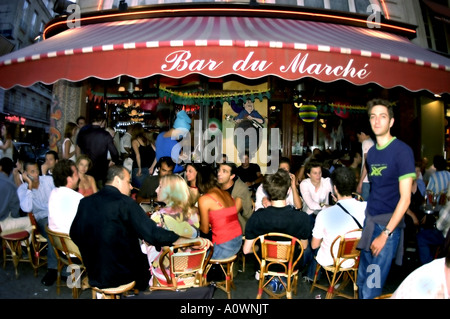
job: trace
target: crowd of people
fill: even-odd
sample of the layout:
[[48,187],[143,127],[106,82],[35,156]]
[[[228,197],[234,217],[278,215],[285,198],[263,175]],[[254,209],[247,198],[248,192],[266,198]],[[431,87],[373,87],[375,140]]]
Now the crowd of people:
[[[380,296],[393,262],[402,264],[406,240],[413,239],[416,243],[421,264],[425,265],[442,256],[449,258],[448,245],[444,244],[450,225],[450,175],[440,156],[436,156],[432,167],[426,170],[414,157],[411,148],[389,133],[394,121],[392,106],[388,101],[376,99],[368,103],[369,126],[360,128],[357,135],[362,148],[347,154],[329,154],[316,148],[297,170],[293,170],[289,158],[280,157],[278,170],[266,175],[245,151],[238,165],[229,160],[226,154],[214,164],[191,162],[181,157],[181,142],[190,130],[191,119],[185,111],[178,111],[171,129],[158,133],[146,132],[141,124],[130,125],[118,142],[106,129],[106,118],[98,116],[88,125],[82,116],[75,122],[67,122],[61,153],[49,150],[42,165],[18,158],[15,164],[7,155],[0,158],[0,192],[7,197],[0,204],[0,226],[3,231],[16,228],[31,229],[30,221],[22,213],[33,213],[41,233],[47,238],[46,225],[52,230],[69,234],[79,248],[88,272],[89,284],[99,288],[116,287],[135,280],[137,290],[145,290],[156,283],[164,281],[159,263],[161,247],[195,240],[198,246],[213,246],[213,259],[229,258],[242,250],[244,254],[252,253],[253,240],[268,232],[281,232],[301,239],[304,253],[299,267],[306,282],[312,282],[317,263],[327,266],[333,263],[329,247],[334,238],[356,228],[361,230],[358,288],[360,299],[371,299]],[[427,227],[420,215],[427,191],[444,197],[433,226]],[[50,243],[47,252],[47,272],[40,282],[47,286],[53,285],[57,277],[56,257]],[[446,267],[447,282],[436,295],[448,296],[450,281],[448,276],[449,260]],[[377,285],[373,284],[371,277],[374,264],[378,267]],[[143,209],[144,202],[152,207],[150,218]],[[2,126],[3,145],[9,145]],[[393,296],[405,296],[399,292]]]

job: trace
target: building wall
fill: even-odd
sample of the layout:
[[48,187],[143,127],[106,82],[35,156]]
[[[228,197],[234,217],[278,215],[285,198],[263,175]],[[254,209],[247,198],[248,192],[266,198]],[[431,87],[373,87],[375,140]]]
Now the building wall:
[[[385,14],[389,19],[406,23],[418,26],[417,37],[411,41],[422,47],[428,47],[419,0],[391,0],[384,2],[386,10]],[[381,1],[377,0],[318,0],[314,1],[302,0],[257,0],[261,3],[286,5],[309,6],[317,7],[323,9],[336,10],[340,10],[370,15],[370,8],[363,9],[370,4],[383,8]],[[101,9],[106,10],[118,7],[120,0],[78,0],[77,3],[80,7],[82,12],[95,11]],[[143,5],[147,5],[184,2],[191,2],[191,0],[187,1],[173,0],[126,0],[128,7]],[[212,0],[209,2],[221,2],[223,1]]]
[[426,98],[422,98],[421,105],[421,124],[424,129],[422,129],[422,157],[427,157],[432,164],[433,155],[444,155],[445,148],[444,147],[445,143],[444,139],[445,139],[444,131],[445,127],[444,106],[441,101]]
[[[37,145],[46,144],[48,143],[46,134],[49,132],[50,114],[50,109],[52,94],[52,88],[39,83],[28,88],[16,87],[9,90],[1,90],[0,99],[0,121],[10,122],[11,125],[15,126],[15,135],[13,138],[19,141],[27,141]],[[35,43],[35,39],[43,29],[44,25],[53,18],[53,9],[54,0],[0,0],[0,33],[14,45],[14,50],[18,50],[22,48]]]

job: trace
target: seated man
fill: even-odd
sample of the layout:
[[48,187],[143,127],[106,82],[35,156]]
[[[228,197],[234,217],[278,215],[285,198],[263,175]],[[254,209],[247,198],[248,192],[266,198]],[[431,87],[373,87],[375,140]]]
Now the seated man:
[[[279,168],[284,169],[289,173],[291,180],[291,185],[288,191],[286,199],[286,204],[294,206],[297,209],[302,209],[302,200],[299,194],[296,183],[294,174],[290,173],[290,160],[285,157],[281,157],[279,163]],[[255,211],[261,208],[267,207],[271,205],[271,202],[262,184],[256,189]]]
[[158,161],[156,165],[156,169],[158,170],[158,175],[151,175],[146,178],[143,183],[137,195],[137,202],[139,203],[144,202],[148,202],[152,199],[156,199],[157,197],[156,190],[159,186],[159,182],[160,178],[167,175],[172,175],[175,164],[171,158],[172,157],[161,157]]
[[48,226],[51,230],[62,233],[69,234],[70,227],[78,209],[79,202],[84,196],[80,193],[76,191],[79,181],[78,172],[75,163],[70,160],[64,159],[55,164],[53,174],[54,184],[56,188],[52,190],[49,200],[49,205]]
[[323,209],[317,216],[312,233],[311,248],[313,251],[313,255],[317,254],[315,259],[311,260],[307,277],[308,281],[313,280],[317,262],[325,267],[333,264],[333,260],[330,251],[332,243],[336,237],[352,230],[359,229],[364,225],[365,213],[367,202],[362,202],[353,198],[352,194],[356,189],[357,184],[354,171],[348,167],[339,167],[332,172],[331,179],[333,187],[333,191],[337,200],[336,205]]
[[50,150],[45,154],[45,161],[42,165],[41,167],[41,171],[42,175],[53,175],[53,170],[55,166],[59,159],[58,153],[56,151]]
[[[33,213],[40,233],[48,240],[46,229],[48,222],[48,206],[50,194],[54,187],[53,177],[47,175],[39,176],[39,170],[37,162],[25,162],[23,175],[24,183],[16,190],[20,201],[20,206],[23,211],[27,213]],[[57,261],[56,256],[50,242],[49,241],[47,251],[47,272],[41,281],[45,286],[49,286],[53,285],[57,278]]]
[[269,196],[272,205],[254,212],[247,222],[245,230],[245,241],[243,247],[243,252],[247,254],[252,252],[253,241],[259,236],[271,232],[278,232],[293,236],[300,240],[304,249],[306,250],[311,232],[308,215],[306,213],[296,209],[292,206],[286,204],[286,196],[291,183],[291,179],[288,172],[282,168],[275,173],[264,177],[263,186]]
[[140,239],[155,247],[170,246],[186,242],[193,241],[188,239],[183,239],[173,232],[160,227],[145,214],[140,206],[129,196],[132,188],[130,172],[122,166],[113,166],[108,169],[105,186],[98,192],[81,200],[70,230],[70,235],[72,239],[79,248],[89,276],[89,285],[101,288],[115,287],[136,281],[135,288],[139,290],[147,290],[150,277],[149,264],[146,256],[141,252]]
[[29,231],[31,234],[31,225],[29,217],[20,217],[20,204],[17,192],[17,188],[13,181],[11,181],[9,177],[13,168],[14,163],[11,159],[7,157],[0,158],[0,192],[2,199],[0,202],[0,232],[15,229],[23,229]]
[[[433,194],[437,195],[437,202],[440,203],[440,194],[447,192],[450,182],[450,173],[447,169],[447,162],[443,155],[436,155],[433,160],[433,164],[436,170],[430,177],[430,178],[425,190],[433,192]],[[444,204],[446,202],[443,200]],[[446,196],[445,194],[442,196]]]
[[249,152],[246,151],[241,159],[242,163],[236,170],[236,175],[248,186],[250,190],[254,192],[263,180],[263,176],[259,165],[255,163],[250,163]]

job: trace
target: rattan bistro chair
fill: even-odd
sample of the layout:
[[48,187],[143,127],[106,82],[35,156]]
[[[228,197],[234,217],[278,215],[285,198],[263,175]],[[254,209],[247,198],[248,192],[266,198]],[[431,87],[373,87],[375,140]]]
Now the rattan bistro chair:
[[208,274],[212,269],[213,266],[217,266],[220,270],[224,276],[223,280],[216,280],[212,281],[216,287],[220,289],[226,293],[228,299],[231,299],[231,288],[235,289],[234,280],[234,266],[236,259],[237,261],[238,255],[236,254],[228,258],[220,259],[210,259],[208,263],[204,275],[206,285],[207,284],[212,283],[207,281]]
[[61,277],[61,272],[64,266],[67,266],[71,273],[71,280],[72,294],[74,299],[78,299],[81,286],[82,276],[86,274],[86,269],[83,263],[81,255],[77,245],[72,240],[68,234],[52,231],[47,226],[46,229],[49,240],[55,252],[57,259],[57,272],[58,272],[56,285],[57,287],[57,294],[60,295]]
[[[16,229],[4,231],[3,232],[0,226],[0,237],[2,241],[3,259],[3,268],[5,269],[7,261],[12,261],[14,266],[16,279],[19,275],[18,268],[19,262],[30,262],[30,257],[31,259],[29,240],[30,234],[28,231],[21,229]],[[25,248],[28,255],[28,258],[24,258],[23,254]]]
[[[263,292],[269,295],[270,298],[277,299],[283,298],[284,296],[288,299],[292,299],[292,292],[297,295],[298,271],[295,267],[303,255],[303,247],[300,240],[292,236],[281,233],[268,233],[259,237],[253,241],[253,252],[260,265],[260,274],[258,291],[257,295],[257,299],[261,299]],[[277,279],[284,288],[282,292],[275,292],[271,290],[269,285],[272,281]],[[256,247],[260,246],[260,252]]]
[[133,289],[135,285],[135,281],[116,287],[106,288],[90,287],[92,290],[92,299],[121,299],[122,295]]
[[159,263],[161,271],[164,276],[165,280],[158,279],[158,276],[153,276],[153,284],[150,288],[150,290],[176,290],[203,286],[203,274],[213,252],[213,247],[206,247],[199,249],[192,248],[199,243],[195,241],[189,243],[185,243],[168,247],[165,248],[159,259]]
[[[313,292],[314,288],[318,288],[327,292],[326,299],[330,299],[337,295],[350,299],[357,299],[358,297],[357,276],[359,263],[360,251],[357,247],[361,237],[362,229],[356,229],[336,237],[331,245],[331,255],[334,261],[333,265],[327,266],[323,266],[317,263],[316,271],[310,292]],[[325,271],[328,282],[328,286],[322,285],[317,283],[318,273],[322,267]],[[345,285],[351,280],[353,284],[353,296],[344,293]],[[343,279],[337,290],[336,286],[342,278]]]
[[31,238],[31,242],[32,258],[31,263],[34,269],[34,274],[37,278],[39,268],[47,264],[47,256],[44,251],[47,249],[48,245],[47,239],[41,234],[38,228],[37,222],[32,212],[26,213],[30,219],[31,224],[32,228]]

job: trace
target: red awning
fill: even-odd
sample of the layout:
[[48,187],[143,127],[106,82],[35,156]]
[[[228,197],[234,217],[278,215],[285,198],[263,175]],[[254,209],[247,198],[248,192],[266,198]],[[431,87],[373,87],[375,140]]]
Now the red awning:
[[249,79],[272,75],[288,80],[295,80],[305,77],[311,77],[324,82],[330,82],[343,79],[357,85],[376,83],[385,88],[401,86],[411,91],[428,90],[434,93],[450,92],[450,60],[420,47],[401,36],[373,29],[311,21],[254,17],[197,17],[180,17],[158,18],[91,24],[67,30],[48,39],[7,55],[0,57],[0,87],[7,89],[16,85],[29,86],[36,82],[50,84],[60,79],[78,81],[91,77],[110,79],[122,75],[144,78],[159,74],[175,78],[180,78],[190,74],[200,74],[216,79],[233,73]]

